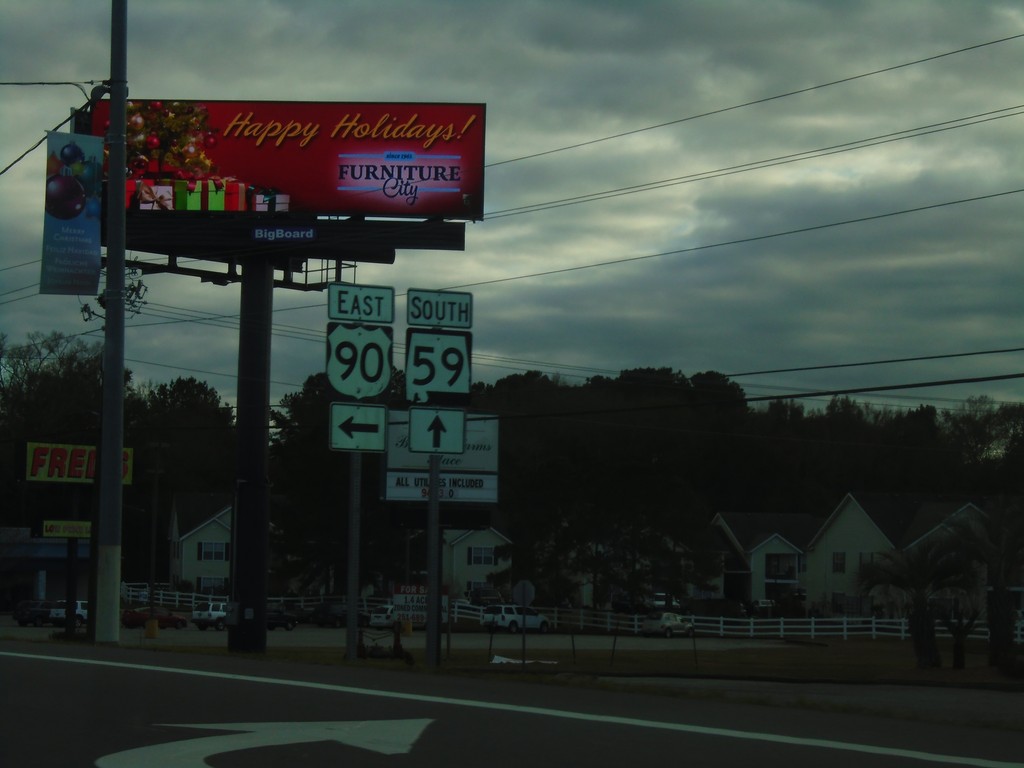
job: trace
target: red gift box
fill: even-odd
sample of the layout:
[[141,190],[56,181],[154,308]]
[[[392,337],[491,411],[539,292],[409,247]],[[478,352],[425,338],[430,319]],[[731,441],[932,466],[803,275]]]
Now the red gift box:
[[224,211],[245,211],[247,207],[246,192],[246,186],[244,183],[232,180],[226,180],[224,183]]

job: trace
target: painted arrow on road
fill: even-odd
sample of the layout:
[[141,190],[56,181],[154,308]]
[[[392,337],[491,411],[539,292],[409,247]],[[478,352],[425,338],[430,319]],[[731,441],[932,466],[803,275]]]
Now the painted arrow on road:
[[343,422],[338,427],[351,439],[356,432],[369,433],[375,433],[379,432],[379,425],[375,423],[356,423],[351,415]]
[[269,746],[331,741],[388,755],[408,753],[431,720],[427,719],[321,722],[210,723],[204,724],[168,724],[175,727],[236,732],[219,735],[151,745],[104,756],[94,763],[99,768],[209,768],[206,758],[223,753]]

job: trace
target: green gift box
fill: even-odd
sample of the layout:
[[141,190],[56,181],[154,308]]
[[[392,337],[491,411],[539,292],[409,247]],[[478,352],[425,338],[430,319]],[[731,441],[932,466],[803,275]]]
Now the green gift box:
[[180,180],[175,182],[174,189],[174,210],[215,211],[225,211],[225,190],[224,183],[220,181],[202,180]]

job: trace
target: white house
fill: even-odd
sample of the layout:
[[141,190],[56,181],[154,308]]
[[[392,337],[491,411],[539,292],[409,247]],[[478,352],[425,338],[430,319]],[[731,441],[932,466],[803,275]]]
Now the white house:
[[442,583],[448,587],[448,594],[454,598],[468,597],[473,589],[499,586],[490,581],[491,574],[509,569],[510,561],[499,558],[495,553],[496,548],[509,543],[509,539],[493,528],[472,530],[444,530],[444,541],[442,571]]
[[234,498],[229,494],[204,493],[200,494],[180,494],[175,497],[172,507],[170,542],[170,567],[172,582],[175,586],[183,582],[191,583],[195,591],[221,595],[227,594],[231,565],[231,530]]

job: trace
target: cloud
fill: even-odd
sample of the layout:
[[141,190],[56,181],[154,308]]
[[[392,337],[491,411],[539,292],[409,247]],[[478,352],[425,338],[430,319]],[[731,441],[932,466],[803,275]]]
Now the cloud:
[[[476,375],[485,381],[534,367],[572,379],[638,367],[734,373],[962,353],[1020,346],[1013,332],[1023,321],[1020,194],[891,216],[887,214],[1024,188],[1019,115],[750,171],[740,166],[1016,107],[1024,82],[1019,62],[1024,37],[957,52],[1024,32],[1024,16],[1015,3],[789,1],[478,3],[438,0],[428,3],[229,0],[203,5],[180,0],[129,7],[129,85],[134,98],[486,102],[486,220],[467,226],[465,252],[402,251],[393,266],[361,265],[345,279],[395,287],[402,315],[404,290],[474,285]],[[126,353],[138,377],[157,380],[196,374],[233,399],[239,291],[170,275],[146,275],[149,305],[127,324]],[[42,218],[41,153],[38,149],[0,178],[4,240],[0,270],[1,331],[15,344],[32,331],[97,332],[82,322],[77,300],[34,295]],[[26,0],[5,6],[5,81],[96,81],[109,75],[109,4],[52,2],[46,15]],[[1020,352],[942,360],[746,377],[744,386],[763,392],[989,375],[1022,368]],[[272,400],[295,388],[324,365],[325,295],[276,291]],[[7,165],[82,102],[79,90],[66,86],[3,86],[8,124],[0,141],[0,157]],[[1011,383],[920,392],[952,403],[978,393],[1018,402],[1021,385]],[[75,18],[73,35],[54,27],[51,18]],[[883,218],[795,233],[870,216]]]

